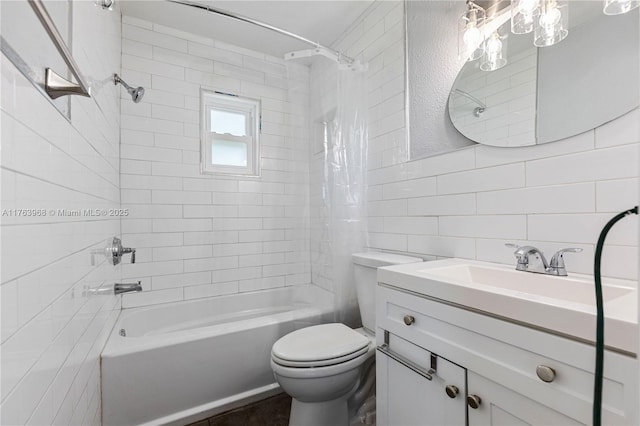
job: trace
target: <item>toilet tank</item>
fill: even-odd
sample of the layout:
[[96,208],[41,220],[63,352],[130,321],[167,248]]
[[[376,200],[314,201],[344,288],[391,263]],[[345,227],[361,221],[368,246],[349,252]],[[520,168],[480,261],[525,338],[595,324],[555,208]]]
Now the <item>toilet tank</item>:
[[424,259],[413,257],[386,253],[378,252],[352,253],[352,260],[354,264],[354,274],[357,296],[363,327],[372,333],[375,333],[375,291],[377,283],[377,268],[387,266],[410,263],[422,262]]

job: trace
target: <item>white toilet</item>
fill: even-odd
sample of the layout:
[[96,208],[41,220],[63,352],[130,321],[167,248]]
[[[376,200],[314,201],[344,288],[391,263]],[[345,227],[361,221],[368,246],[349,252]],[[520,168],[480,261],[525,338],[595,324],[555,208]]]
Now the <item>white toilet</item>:
[[[339,323],[324,324],[305,328],[289,333],[274,343],[271,354],[271,365],[276,379],[284,391],[293,398],[289,425],[304,426],[347,426],[350,421],[350,413],[354,410],[349,404],[355,405],[363,401],[353,401],[361,387],[372,387],[374,370],[370,368],[373,364],[375,349],[375,289],[377,282],[377,267],[423,261],[419,258],[374,252],[352,254],[357,295],[363,327],[355,330]],[[365,373],[371,374],[370,380],[366,380]]]

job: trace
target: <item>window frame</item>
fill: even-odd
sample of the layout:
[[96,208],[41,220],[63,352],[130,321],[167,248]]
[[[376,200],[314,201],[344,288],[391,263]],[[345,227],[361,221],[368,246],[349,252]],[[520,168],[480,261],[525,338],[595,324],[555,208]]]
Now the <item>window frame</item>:
[[[260,177],[260,144],[261,122],[261,104],[260,100],[233,95],[211,90],[201,89],[200,98],[201,119],[200,126],[200,166],[202,174],[206,174],[251,177]],[[228,141],[243,142],[247,144],[247,166],[213,165],[211,159],[212,149],[217,137]],[[246,122],[246,136],[239,136],[227,134],[219,134],[211,131],[211,110],[243,114],[247,117]]]

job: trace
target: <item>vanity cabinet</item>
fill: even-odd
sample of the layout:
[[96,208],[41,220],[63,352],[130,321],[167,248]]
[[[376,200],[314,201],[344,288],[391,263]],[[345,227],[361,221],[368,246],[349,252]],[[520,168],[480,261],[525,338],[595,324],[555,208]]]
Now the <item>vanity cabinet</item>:
[[[377,289],[377,344],[382,350],[377,350],[377,397],[378,425],[437,425],[444,424],[467,425],[591,425],[595,346],[544,330],[538,329],[444,301],[431,299],[427,296],[380,284]],[[630,355],[607,350],[605,355],[603,409],[603,425],[638,425],[636,358]],[[421,378],[419,374],[388,357],[385,352],[408,354],[407,347],[413,351],[407,358],[428,371],[433,353],[437,360],[431,381]],[[455,380],[459,393],[455,398],[448,398],[445,387]],[[451,376],[448,368],[439,365],[455,366],[456,376]]]

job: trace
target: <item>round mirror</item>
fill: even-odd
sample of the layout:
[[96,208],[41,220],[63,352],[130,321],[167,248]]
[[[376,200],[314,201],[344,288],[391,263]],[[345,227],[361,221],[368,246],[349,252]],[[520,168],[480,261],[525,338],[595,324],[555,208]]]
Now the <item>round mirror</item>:
[[511,34],[509,20],[499,28],[499,33],[508,35],[506,56],[507,64],[498,70],[486,71],[481,70],[482,59],[466,62],[456,79],[449,97],[449,116],[456,129],[469,139],[482,144],[505,147],[515,147],[546,143],[566,138],[593,129],[630,111],[639,105],[639,55],[638,8],[624,15],[608,16],[603,14],[601,1],[571,1],[569,7],[569,33],[566,39],[552,46],[537,48],[533,45],[533,34]]

